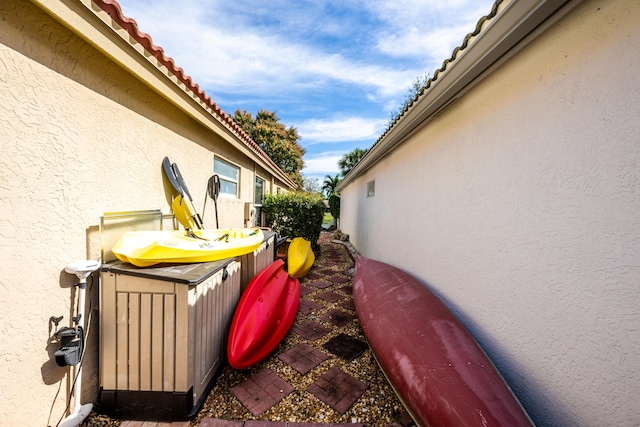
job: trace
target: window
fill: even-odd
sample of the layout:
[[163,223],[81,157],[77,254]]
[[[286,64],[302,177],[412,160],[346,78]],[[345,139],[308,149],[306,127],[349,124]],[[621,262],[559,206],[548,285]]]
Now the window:
[[258,227],[263,225],[262,216],[262,205],[264,200],[264,196],[265,180],[257,176],[256,175],[255,186],[254,202],[255,212],[255,223]]
[[263,204],[264,198],[264,183],[265,183],[264,179],[261,178],[257,176],[256,177],[255,192],[254,203],[256,206],[260,206]]
[[220,194],[238,198],[239,178],[240,169],[232,164],[214,156],[214,173],[218,175],[220,179]]
[[375,195],[375,180],[374,180],[367,182],[367,197],[374,197]]

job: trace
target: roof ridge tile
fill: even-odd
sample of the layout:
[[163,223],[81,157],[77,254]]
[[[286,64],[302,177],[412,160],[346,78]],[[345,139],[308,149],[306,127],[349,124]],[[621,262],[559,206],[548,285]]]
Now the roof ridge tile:
[[440,67],[434,71],[433,77],[429,78],[426,83],[419,91],[416,95],[395,118],[392,123],[389,124],[387,128],[374,143],[371,148],[377,145],[391,130],[394,126],[428,90],[431,86],[449,67],[449,65],[455,62],[459,54],[468,47],[470,40],[478,36],[482,31],[485,23],[490,22],[497,15],[499,7],[505,0],[495,0],[490,12],[486,15],[482,16],[477,22],[474,31],[468,34],[464,37],[463,41],[459,46],[455,47],[450,57],[445,59]]

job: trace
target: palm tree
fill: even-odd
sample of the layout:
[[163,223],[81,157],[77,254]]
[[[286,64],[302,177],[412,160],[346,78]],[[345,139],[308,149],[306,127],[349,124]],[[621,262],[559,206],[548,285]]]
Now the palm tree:
[[368,149],[363,149],[357,148],[352,151],[346,154],[339,160],[338,165],[341,170],[342,176],[345,177],[351,170],[368,151]]
[[327,198],[334,194],[337,187],[341,181],[339,174],[336,174],[335,177],[331,177],[330,175],[326,175],[322,186],[322,190],[325,194]]

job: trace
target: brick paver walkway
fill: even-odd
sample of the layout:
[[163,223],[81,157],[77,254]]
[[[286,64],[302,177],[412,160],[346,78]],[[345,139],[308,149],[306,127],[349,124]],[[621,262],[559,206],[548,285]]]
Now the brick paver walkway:
[[351,406],[364,392],[367,388],[367,384],[341,371],[340,369],[333,367],[307,388],[308,391],[340,413],[346,412]]
[[330,357],[324,352],[306,343],[300,343],[288,351],[279,355],[278,358],[289,365],[301,374],[306,374],[321,363]]
[[[229,388],[231,395],[240,402],[246,411],[255,418],[297,393],[309,393],[338,413],[344,414],[361,398],[370,385],[344,371],[335,360],[352,361],[358,359],[369,348],[367,343],[347,333],[348,328],[358,321],[352,296],[351,276],[354,264],[345,246],[331,242],[329,232],[321,236],[322,253],[310,273],[301,279],[301,299],[296,320],[289,333],[288,337],[296,337],[295,342],[302,341],[295,345],[287,344],[287,338],[271,357],[289,366],[300,376],[308,379],[304,388],[298,390],[275,372],[267,367],[268,361],[262,363],[241,381]],[[371,427],[353,422],[347,424],[250,420],[244,421],[203,416],[199,420],[181,423],[165,423],[126,421],[122,423],[121,427],[185,427],[189,426],[210,427],[328,427],[332,426]],[[400,424],[392,423],[386,426],[408,426],[413,425],[407,413],[400,408],[398,413]]]

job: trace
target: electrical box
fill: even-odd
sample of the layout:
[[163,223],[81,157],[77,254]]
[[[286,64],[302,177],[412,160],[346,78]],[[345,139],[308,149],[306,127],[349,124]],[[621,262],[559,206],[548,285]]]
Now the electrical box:
[[226,355],[226,345],[231,321],[241,294],[241,265],[235,258],[216,262],[175,265],[165,265],[142,268],[119,262],[103,265],[101,273],[100,302],[100,404],[101,412],[120,419],[165,421],[185,420],[193,417],[204,402]]
[[253,218],[255,214],[255,209],[254,204],[249,202],[245,202],[244,207],[244,217],[245,221],[249,220],[253,220]]

